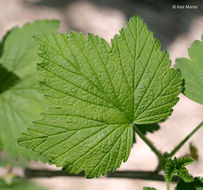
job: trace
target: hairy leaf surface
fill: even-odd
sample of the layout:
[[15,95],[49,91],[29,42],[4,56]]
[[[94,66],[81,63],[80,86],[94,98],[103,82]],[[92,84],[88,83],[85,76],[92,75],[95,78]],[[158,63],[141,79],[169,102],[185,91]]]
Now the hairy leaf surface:
[[176,59],[176,63],[175,67],[180,69],[183,77],[185,81],[185,87],[184,94],[189,98],[194,101],[199,102],[197,103],[203,104],[203,34],[202,37],[201,41],[196,40],[196,41],[193,42],[191,46],[188,50],[188,52],[190,59],[184,58],[180,58]]
[[3,146],[7,153],[15,160],[19,155],[26,159],[30,158],[33,154],[31,151],[19,146],[17,140],[22,132],[29,126],[30,126],[32,121],[38,117],[39,113],[47,107],[46,102],[42,95],[40,94],[38,84],[36,68],[36,62],[39,61],[36,50],[36,46],[33,40],[33,35],[35,34],[56,32],[58,28],[58,21],[52,20],[44,20],[26,24],[21,28],[17,27],[8,32],[0,46],[1,51],[0,64],[0,121],[1,119],[0,128],[0,137],[2,141]]
[[189,157],[179,158],[177,160],[176,156],[174,159],[169,158],[166,162],[165,167],[165,174],[166,180],[170,182],[175,174],[181,178],[183,180],[188,183],[193,181],[192,175],[191,177],[189,173],[188,174],[188,170],[184,167],[187,165],[193,162],[194,161],[190,158]]
[[133,128],[132,123],[139,124],[146,124],[155,123],[164,119],[171,114],[172,108],[178,101],[177,97],[180,92],[181,77],[179,71],[170,68],[171,63],[167,51],[161,51],[159,41],[153,37],[152,33],[139,17],[132,17],[125,28],[121,29],[120,34],[115,36],[112,40],[111,46],[103,39],[97,36],[90,34],[86,37],[81,33],[72,32],[69,34],[62,34],[44,35],[36,36],[36,40],[39,45],[39,54],[44,61],[37,66],[42,79],[41,86],[46,97],[56,105],[52,107],[42,114],[41,120],[36,121],[34,126],[30,128],[19,140],[20,144],[36,151],[48,157],[51,163],[61,166],[68,172],[79,173],[84,169],[87,177],[98,177],[105,174],[109,171],[113,171],[120,166],[122,161],[126,161],[130,153],[133,137]]

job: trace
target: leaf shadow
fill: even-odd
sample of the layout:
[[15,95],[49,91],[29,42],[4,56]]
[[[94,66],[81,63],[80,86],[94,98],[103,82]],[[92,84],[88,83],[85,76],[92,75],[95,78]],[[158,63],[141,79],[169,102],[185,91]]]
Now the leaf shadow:
[[7,90],[14,86],[19,79],[20,79],[17,75],[12,72],[9,71],[4,67],[0,64],[0,93],[2,93]]

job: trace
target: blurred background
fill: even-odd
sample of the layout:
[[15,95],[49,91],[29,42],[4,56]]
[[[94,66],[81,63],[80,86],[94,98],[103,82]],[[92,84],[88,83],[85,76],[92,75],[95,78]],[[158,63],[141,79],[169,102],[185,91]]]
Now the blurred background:
[[[60,20],[60,28],[59,32],[67,32],[74,30],[82,32],[86,34],[89,32],[100,36],[104,38],[109,42],[112,37],[117,33],[121,27],[125,26],[126,21],[132,16],[136,14],[140,16],[161,42],[162,48],[168,50],[173,64],[178,57],[188,57],[187,50],[192,42],[199,39],[203,33],[203,1],[192,1],[148,0],[0,0],[0,40],[8,30],[17,25],[21,27],[24,23],[33,21],[37,19],[56,19]],[[203,120],[203,106],[190,100],[182,95],[180,95],[180,100],[174,108],[174,112],[170,118],[161,124],[161,129],[153,134],[148,134],[148,136],[161,151],[170,151],[178,143],[196,126]],[[115,179],[102,177],[98,179],[88,179],[76,177],[54,177],[52,178],[39,178],[33,179],[33,181],[44,186],[49,190],[76,190],[80,189],[87,190],[115,190],[141,190],[143,186],[153,186],[160,190],[165,189],[165,182],[124,179]],[[141,139],[137,138],[137,143],[133,146],[130,157],[127,162],[122,164],[120,170],[154,170],[157,165],[157,160],[155,156],[147,146],[143,143]],[[192,142],[198,149],[199,159],[188,167],[193,175],[203,176],[203,129],[196,133],[190,140],[179,152],[176,156],[181,156],[189,153],[189,143]],[[28,165],[32,168],[45,169],[60,169],[50,165],[37,162],[32,162]],[[197,6],[193,9],[179,9],[176,5],[187,5]],[[16,172],[23,177],[23,171],[17,167]],[[4,168],[0,168],[0,175],[4,172]]]

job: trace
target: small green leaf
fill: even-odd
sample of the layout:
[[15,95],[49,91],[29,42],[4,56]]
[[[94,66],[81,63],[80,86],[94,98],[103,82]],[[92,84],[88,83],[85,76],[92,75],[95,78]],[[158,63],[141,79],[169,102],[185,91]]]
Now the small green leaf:
[[172,159],[168,159],[165,164],[165,170],[164,168],[165,172],[165,176],[166,180],[170,182],[175,174],[176,172],[176,170],[174,162]]
[[147,134],[147,132],[153,133],[158,130],[160,129],[160,127],[158,123],[154,123],[156,124],[151,124],[141,125],[137,125],[138,129],[144,134]]
[[184,167],[187,165],[193,162],[194,161],[190,158],[189,157],[179,158],[177,160],[176,156],[173,160],[170,158],[166,160],[165,167],[165,176],[167,181],[169,182],[173,179],[172,178],[175,174],[181,178],[186,182],[190,182],[193,181],[193,178],[189,175],[188,170]]
[[167,51],[162,51],[159,42],[147,28],[147,27],[139,17],[132,17],[125,28],[121,29],[120,34],[115,36],[112,40],[111,46],[103,39],[93,35],[89,34],[87,38],[81,33],[72,32],[68,34],[41,35],[35,37],[39,45],[39,54],[43,60],[38,66],[38,70],[42,79],[41,84],[42,90],[47,98],[55,104],[55,107],[49,108],[35,124],[19,139],[19,143],[48,157],[50,162],[58,166],[62,166],[64,170],[69,172],[78,173],[84,170],[87,177],[98,177],[116,169],[121,165],[122,161],[127,161],[131,149],[133,138],[133,124],[147,124],[156,123],[164,119],[170,115],[172,111],[172,107],[177,103],[182,79],[179,71],[170,68],[171,63]]
[[143,190],[157,190],[155,188],[151,187],[144,187]]
[[16,27],[7,33],[0,46],[0,55],[1,53],[0,62],[0,121],[1,119],[0,128],[0,138],[4,148],[8,155],[15,159],[21,156],[25,159],[29,159],[30,157],[35,158],[35,154],[29,150],[19,146],[17,140],[21,134],[31,123],[39,114],[43,110],[47,108],[46,100],[42,96],[39,91],[36,69],[36,62],[40,60],[37,55],[36,46],[33,39],[33,34],[52,33],[58,29],[58,21],[52,20],[45,20],[43,21],[37,21],[33,23],[29,23],[20,28]]
[[197,177],[195,177],[193,181],[188,183],[189,182],[182,181],[184,180],[180,180],[175,188],[175,190],[203,190],[203,178]]
[[192,144],[194,143],[190,143],[190,153],[191,157],[195,160],[198,160],[199,159],[198,150],[195,145]]
[[183,77],[185,81],[185,87],[184,94],[189,98],[194,101],[199,102],[197,103],[203,104],[203,34],[202,36],[202,40],[200,41],[197,40],[193,42],[191,46],[188,50],[188,52],[190,59],[184,58],[180,58],[176,59],[176,63],[175,67],[180,69]]
[[4,180],[0,179],[0,189],[3,190],[45,190],[45,188],[30,181],[25,179],[16,178],[12,183],[12,184],[9,185],[4,182]]
[[187,182],[192,182],[193,181],[193,177],[191,176],[186,168],[181,168],[177,169],[177,176],[181,177],[181,180],[182,178],[185,182],[189,183]]
[[[138,129],[145,135],[148,133],[154,133],[154,132],[159,130],[160,128],[159,124],[157,123],[153,124],[149,124],[141,125],[137,125]],[[136,143],[136,134],[135,129],[134,131],[135,125],[133,128],[133,143]]]

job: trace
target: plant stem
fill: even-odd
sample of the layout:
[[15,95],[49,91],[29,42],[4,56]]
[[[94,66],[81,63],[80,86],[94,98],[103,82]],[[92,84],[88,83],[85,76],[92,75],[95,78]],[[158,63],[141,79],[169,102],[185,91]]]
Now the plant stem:
[[[123,170],[121,171],[116,171],[112,173],[110,171],[106,176],[106,177],[111,178],[118,178],[137,179],[148,180],[161,181],[165,181],[165,179],[163,175],[156,173],[152,171],[139,171]],[[31,178],[52,177],[57,177],[61,176],[68,177],[84,177],[85,175],[84,171],[78,174],[72,174],[65,171],[55,170],[49,170],[37,169],[25,168],[24,172],[24,176],[27,178]],[[172,180],[173,182],[177,182],[180,178],[176,176],[174,176]]]
[[151,141],[140,131],[134,123],[132,124],[133,126],[135,131],[140,137],[151,149],[156,155],[158,158],[160,163],[161,162],[162,164],[163,157],[159,150],[155,147]]
[[166,182],[167,190],[170,190],[170,184],[168,180],[166,180]]
[[192,130],[180,143],[172,150],[170,154],[168,154],[168,157],[170,157],[174,156],[177,151],[182,147],[189,138],[203,126],[203,120],[199,125]]

